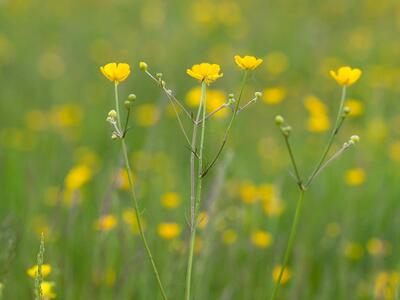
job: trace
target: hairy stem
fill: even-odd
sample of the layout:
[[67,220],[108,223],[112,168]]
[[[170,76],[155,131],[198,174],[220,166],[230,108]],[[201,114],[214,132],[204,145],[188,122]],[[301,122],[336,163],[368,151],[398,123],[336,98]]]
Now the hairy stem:
[[[160,278],[159,273],[152,255],[151,251],[149,247],[144,233],[142,224],[140,216],[140,211],[135,191],[132,172],[130,165],[125,141],[125,137],[121,138],[122,149],[125,166],[128,176],[128,180],[129,182],[131,195],[134,203],[134,207],[136,219],[138,225],[138,229],[148,257],[152,266],[153,272],[155,276],[161,293],[164,300],[168,300],[165,292]],[[121,128],[121,124],[119,110],[118,89],[118,85],[119,84],[115,83],[115,100],[118,122],[120,128]]]

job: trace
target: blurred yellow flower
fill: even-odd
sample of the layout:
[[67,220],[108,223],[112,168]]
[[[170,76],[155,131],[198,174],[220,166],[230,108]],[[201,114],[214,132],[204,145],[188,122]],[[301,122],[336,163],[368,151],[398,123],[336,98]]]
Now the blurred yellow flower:
[[222,234],[222,240],[224,244],[230,245],[236,242],[237,238],[237,232],[231,229],[226,229]]
[[167,240],[171,240],[175,238],[180,235],[181,230],[180,225],[176,223],[166,222],[158,225],[158,233],[161,238]]
[[79,189],[85,184],[92,178],[92,171],[88,166],[84,165],[77,165],[72,168],[68,173],[65,179],[65,186],[67,190],[72,191]]
[[360,185],[365,182],[366,176],[365,172],[363,169],[359,168],[355,168],[353,169],[347,170],[345,174],[345,181],[347,185],[352,186],[356,186]]
[[181,200],[181,199],[180,195],[174,192],[169,192],[162,195],[161,200],[161,204],[165,207],[169,209],[171,209],[175,208],[180,204]]
[[[282,284],[280,285],[284,285],[290,280],[291,276],[291,271],[290,269],[286,267],[283,272],[280,283]],[[274,267],[273,272],[273,278],[274,282],[278,282],[279,276],[282,269],[282,265],[278,265]]]
[[312,95],[308,95],[304,100],[304,104],[310,115],[307,122],[307,126],[309,131],[314,132],[324,132],[328,130],[330,126],[330,121],[329,119],[326,105],[318,98]]
[[265,248],[269,247],[272,243],[272,235],[269,233],[265,231],[261,230],[255,230],[251,235],[251,241],[254,246],[261,248]]
[[[43,264],[41,267],[41,269],[42,277],[44,278],[46,277],[51,273],[52,269],[51,265],[47,264]],[[35,278],[38,271],[38,265],[35,265],[28,269],[27,268],[27,273],[30,277]]]
[[334,238],[341,234],[341,228],[339,224],[335,222],[333,222],[328,224],[325,231],[327,236],[331,238]]
[[247,182],[245,182],[241,184],[240,187],[239,194],[240,192],[240,198],[244,203],[248,204],[252,204],[258,201],[259,196],[257,188],[254,184]]
[[266,70],[270,73],[274,75],[276,75],[280,74],[286,70],[288,66],[288,58],[284,53],[280,52],[271,52],[266,56],[265,63]]
[[200,229],[204,229],[208,223],[209,219],[209,217],[207,213],[206,212],[203,212],[199,213],[197,220],[198,224],[198,228]]
[[285,206],[283,202],[276,196],[274,196],[268,199],[268,198],[263,199],[263,205],[264,213],[269,216],[277,216],[281,215],[284,210]]
[[265,103],[272,105],[278,104],[283,101],[286,96],[286,89],[282,87],[273,87],[264,89],[262,94],[262,98]]
[[392,300],[397,299],[397,296],[398,290],[400,286],[400,273],[398,272],[379,272],[375,279],[374,292],[376,299],[388,300]]
[[42,296],[43,296],[43,300],[52,299],[56,298],[56,294],[54,291],[54,286],[55,286],[54,282],[43,281],[40,286],[41,286]]
[[328,130],[330,125],[330,122],[327,116],[325,115],[316,115],[308,118],[307,123],[308,130],[312,132],[324,132]]
[[100,69],[102,73],[105,77],[111,81],[118,83],[122,82],[123,81],[129,76],[130,72],[130,68],[129,64],[125,63],[109,63],[105,65],[100,67]]
[[359,260],[363,257],[364,253],[364,249],[363,248],[360,244],[352,242],[347,242],[344,249],[344,255],[349,259],[355,261]]
[[129,180],[128,173],[126,169],[120,169],[117,175],[116,182],[116,187],[119,189],[125,190],[129,190],[130,189],[130,185]]
[[[220,90],[213,90],[209,89],[207,92],[207,112],[210,113],[214,111],[226,102],[226,95],[224,91]],[[191,89],[187,94],[185,100],[188,105],[195,108],[199,106],[200,102],[201,92],[201,88],[197,86]],[[221,109],[221,110],[214,114],[214,117],[222,118],[227,116],[229,110],[225,109]]]
[[331,77],[336,80],[336,81],[339,85],[346,86],[350,86],[356,82],[360,77],[362,75],[362,71],[361,70],[356,68],[354,69],[348,66],[343,66],[345,67],[340,67],[337,71],[331,70],[330,73]]
[[83,113],[81,107],[77,105],[71,104],[64,104],[66,105],[57,106],[53,107],[50,112],[50,116],[51,124],[55,127],[63,128],[76,126],[80,124],[83,117]]
[[372,256],[383,256],[387,254],[390,250],[390,244],[387,242],[377,238],[372,238],[368,240],[367,245],[367,249],[368,253]]
[[235,55],[234,58],[235,62],[241,69],[246,70],[253,70],[259,66],[263,61],[262,59],[251,56],[245,55],[247,56],[242,57],[238,55]]
[[142,104],[136,108],[135,115],[135,119],[137,123],[141,126],[146,127],[150,127],[156,124],[159,120],[160,116],[160,112],[158,108],[158,107],[153,104]]
[[355,117],[358,116],[362,115],[364,111],[364,106],[362,102],[358,100],[354,99],[348,99],[345,104],[346,106],[350,108],[350,111],[349,116]]
[[114,286],[116,281],[116,273],[114,269],[110,268],[108,268],[105,273],[104,280],[106,285],[110,287]]
[[223,75],[220,71],[220,66],[217,64],[202,63],[200,64],[193,65],[191,69],[187,69],[187,74],[192,77],[199,80],[201,82],[205,81],[204,82],[208,85],[212,83],[218,79],[219,78],[223,76]]
[[100,231],[109,231],[116,227],[118,223],[118,222],[117,218],[113,215],[112,214],[108,214],[103,216],[102,216],[97,220],[95,224],[95,228]]
[[389,147],[389,154],[392,160],[399,162],[400,162],[400,141],[394,141]]

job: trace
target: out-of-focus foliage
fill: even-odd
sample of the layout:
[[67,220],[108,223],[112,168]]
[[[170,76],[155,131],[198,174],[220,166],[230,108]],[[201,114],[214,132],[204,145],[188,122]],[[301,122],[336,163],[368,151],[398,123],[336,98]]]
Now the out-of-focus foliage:
[[[263,91],[263,98],[239,115],[223,157],[206,179],[204,205],[196,249],[194,280],[196,299],[264,299],[270,294],[287,239],[296,198],[296,185],[289,174],[290,164],[279,132],[274,125],[274,116],[281,113],[292,126],[293,146],[303,175],[311,171],[324,145],[339,102],[340,88],[329,76],[329,70],[348,65],[362,69],[363,77],[349,89],[347,103],[353,110],[336,140],[336,149],[353,134],[359,134],[362,141],[323,172],[307,195],[297,240],[281,296],[286,299],[395,299],[399,284],[400,115],[398,102],[400,98],[400,2],[396,0],[327,0],[165,1],[91,0],[69,1],[1,0],[0,5],[0,295],[5,299],[32,299],[34,282],[25,272],[35,264],[41,231],[46,235],[45,263],[52,265],[46,288],[60,299],[158,299],[159,294],[141,243],[128,192],[127,175],[122,166],[119,145],[110,139],[110,129],[104,118],[113,107],[113,87],[98,70],[100,66],[113,61],[130,63],[132,74],[120,87],[121,100],[132,92],[137,95],[132,118],[133,127],[127,139],[146,232],[170,299],[182,299],[187,249],[189,202],[189,152],[167,100],[156,85],[139,70],[138,61],[145,60],[153,73],[160,72],[178,97],[190,105],[196,105],[193,95],[199,85],[185,74],[186,69],[203,61],[220,64],[225,75],[212,85],[217,103],[222,103],[229,93],[238,93],[241,71],[235,65],[233,55],[253,54],[265,60],[250,76],[243,100],[250,100],[256,90]],[[206,159],[211,160],[221,141],[229,118],[225,111],[208,122]]]

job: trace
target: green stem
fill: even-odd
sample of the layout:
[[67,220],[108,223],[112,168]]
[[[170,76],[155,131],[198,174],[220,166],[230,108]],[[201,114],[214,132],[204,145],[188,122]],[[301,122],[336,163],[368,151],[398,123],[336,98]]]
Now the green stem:
[[202,174],[201,176],[204,177],[215,164],[217,161],[224,148],[226,143],[233,123],[235,119],[240,107],[240,103],[244,89],[248,74],[248,71],[245,71],[243,77],[240,90],[239,96],[237,101],[231,118],[227,128],[225,132],[223,141],[217,152],[217,153],[209,165]]
[[292,149],[289,141],[289,137],[286,135],[284,135],[285,142],[287,147],[288,151],[293,167],[297,181],[297,183],[300,189],[304,189],[302,181],[297,166]]
[[[193,258],[195,242],[197,224],[196,219],[197,215],[201,202],[202,180],[203,151],[204,147],[205,135],[206,111],[206,83],[202,81],[201,92],[201,96],[199,108],[196,120],[196,122],[199,120],[201,109],[203,113],[202,116],[202,122],[201,133],[198,157],[198,170],[197,180],[195,200],[193,198],[194,184],[196,183],[194,180],[194,165],[195,164],[191,163],[192,183],[192,201],[191,226],[190,235],[191,233],[190,241],[190,245],[188,259],[186,279],[185,298],[186,300],[190,300],[191,290],[191,282],[193,263]],[[194,155],[196,140],[196,129],[197,125],[195,124],[194,126],[192,144],[192,149],[191,162],[194,162]]]
[[[153,271],[155,276],[161,293],[164,300],[167,300],[167,297],[160,279],[159,273],[154,260],[146,239],[141,221],[140,215],[140,211],[138,203],[136,196],[134,185],[132,172],[129,161],[125,139],[123,136],[121,140],[123,156],[126,169],[128,175],[128,179],[130,187],[131,194],[134,204],[134,209],[140,235],[141,238],[152,266]],[[115,99],[118,123],[121,128],[118,100],[118,85],[119,84],[115,83]]]
[[287,246],[285,252],[283,261],[278,278],[278,279],[275,284],[272,296],[271,295],[271,300],[275,300],[278,294],[280,284],[284,271],[287,267],[288,261],[291,255],[292,250],[294,241],[296,236],[298,224],[302,209],[305,191],[304,190],[300,190],[300,196],[298,201],[297,204],[295,213],[291,229]]
[[308,188],[319,171],[328,154],[331,147],[333,143],[334,139],[338,132],[342,123],[341,121],[343,112],[343,108],[346,96],[346,86],[343,86],[340,104],[336,119],[335,124],[332,131],[328,141],[328,143],[320,159],[308,180],[306,184],[307,189]]

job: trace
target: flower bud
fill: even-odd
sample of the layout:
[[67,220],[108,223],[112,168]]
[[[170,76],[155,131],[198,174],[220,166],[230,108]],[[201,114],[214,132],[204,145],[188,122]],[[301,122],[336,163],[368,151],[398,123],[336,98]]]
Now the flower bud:
[[140,70],[145,71],[147,71],[148,67],[147,63],[146,63],[142,61],[141,62],[140,60],[139,65]]
[[128,100],[131,102],[135,101],[136,99],[136,95],[134,94],[129,94],[128,96]]
[[232,93],[228,94],[228,99],[234,99],[234,95],[235,94]]
[[350,137],[350,141],[352,141],[354,143],[358,143],[360,141],[360,137],[357,135],[353,135]]
[[255,92],[255,94],[254,94],[256,98],[261,98],[262,94],[261,92]]
[[275,118],[275,124],[279,126],[283,124],[284,123],[284,119],[281,115],[277,115]]
[[292,129],[291,126],[286,126],[282,128],[282,132],[285,136],[289,136]]
[[110,110],[108,114],[108,117],[113,118],[117,118],[117,112],[114,110]]
[[343,113],[345,116],[349,115],[351,111],[350,107],[346,106],[343,108]]
[[156,76],[158,79],[161,79],[163,75],[162,73],[157,73]]
[[131,102],[127,100],[124,102],[125,109],[126,108],[128,110],[129,110],[131,106]]
[[114,131],[111,136],[111,139],[115,140],[116,138],[117,140],[118,136]]

